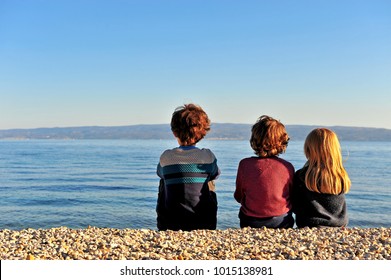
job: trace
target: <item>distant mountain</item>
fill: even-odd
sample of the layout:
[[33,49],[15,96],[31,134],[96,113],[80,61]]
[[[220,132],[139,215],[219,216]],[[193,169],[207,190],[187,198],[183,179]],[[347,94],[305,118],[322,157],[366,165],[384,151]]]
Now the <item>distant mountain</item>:
[[[375,128],[356,127],[338,126],[328,126],[328,128],[334,131],[338,136],[339,140],[350,141],[391,141],[391,129]],[[298,140],[304,140],[310,131],[321,126],[315,126],[293,125],[287,125],[286,128],[288,133],[291,137],[291,139]]]
[[[358,127],[336,126],[327,126],[337,134],[339,139],[343,141],[391,141],[391,129]],[[248,124],[231,124],[217,123],[212,126],[211,132],[207,136],[208,138],[217,139],[233,139],[248,140],[251,135],[251,129],[252,125]],[[321,126],[311,125],[286,125],[286,129],[289,135],[291,140],[304,140],[310,131]]]
[[173,136],[168,125],[161,125],[143,125],[121,126],[93,126],[75,127],[53,128],[20,129],[0,130],[0,139],[10,138],[23,139],[167,139]]
[[[155,125],[108,126],[96,126],[76,127],[54,128],[18,129],[0,130],[0,139],[173,139],[169,124],[157,124]],[[340,140],[369,141],[391,141],[391,129],[355,127],[332,126],[327,128],[329,128],[336,132]],[[240,140],[249,140],[251,133],[251,124],[218,123],[214,123],[211,130],[205,139]],[[307,135],[310,131],[319,126],[297,125],[285,125],[291,140],[304,140]]]

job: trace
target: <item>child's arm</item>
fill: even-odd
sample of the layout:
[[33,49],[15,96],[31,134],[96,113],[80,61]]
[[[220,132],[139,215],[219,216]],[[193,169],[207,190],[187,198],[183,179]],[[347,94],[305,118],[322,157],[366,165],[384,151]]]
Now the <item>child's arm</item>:
[[239,164],[236,180],[236,188],[234,193],[234,197],[237,202],[241,203],[243,196],[243,192],[241,176],[241,169]]
[[215,192],[215,181],[213,180],[211,181],[209,181],[208,184],[209,190]]

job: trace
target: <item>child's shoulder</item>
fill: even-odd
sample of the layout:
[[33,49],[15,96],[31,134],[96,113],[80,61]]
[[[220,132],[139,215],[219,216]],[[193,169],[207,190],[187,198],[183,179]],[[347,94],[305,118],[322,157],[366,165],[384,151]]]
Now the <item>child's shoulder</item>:
[[244,163],[256,161],[260,160],[261,158],[254,156],[250,157],[243,158],[239,161],[243,163]]
[[176,147],[172,149],[168,149],[163,152],[160,157],[161,160],[169,158],[193,158],[191,159],[197,158],[201,160],[212,161],[214,161],[216,158],[214,154],[211,150],[206,148],[202,148],[184,149]]
[[250,157],[242,158],[239,162],[239,166],[242,168],[246,168],[252,166],[257,166],[261,163],[258,161],[263,160],[259,157],[254,156]]
[[291,170],[292,173],[296,172],[295,171],[295,169],[292,163],[282,158],[278,157],[276,157],[278,161]]
[[306,173],[308,169],[308,167],[306,166],[304,167],[299,169],[295,171],[295,176],[300,178],[304,179]]
[[176,147],[174,148],[165,150],[162,154],[162,155],[164,154],[179,153],[183,153],[190,152],[190,151],[194,153],[200,153],[213,154],[213,153],[210,149],[206,148],[202,148],[194,147],[190,148]]
[[275,166],[275,167],[279,166],[283,166],[286,168],[290,169],[291,172],[294,172],[294,167],[292,163],[284,159],[277,156],[267,157],[263,158],[255,156],[251,157],[248,157],[241,160],[241,164],[255,164],[260,165]]
[[217,158],[216,157],[212,151],[210,149],[206,148],[203,148],[193,151],[200,156],[208,160],[209,161],[213,161]]
[[160,159],[169,158],[180,156],[183,156],[184,152],[183,150],[177,147],[171,149],[167,149],[161,154]]

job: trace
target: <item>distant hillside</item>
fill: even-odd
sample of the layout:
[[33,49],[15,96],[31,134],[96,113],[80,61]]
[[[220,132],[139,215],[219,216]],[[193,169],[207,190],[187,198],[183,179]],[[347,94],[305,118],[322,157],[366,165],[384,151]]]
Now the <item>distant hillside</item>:
[[[336,132],[340,140],[351,141],[391,141],[391,129],[355,127],[335,126],[329,126],[328,128]],[[225,124],[217,123],[212,126],[212,131],[208,134],[207,138],[224,139],[241,139],[246,140],[250,138],[252,125],[248,124]],[[289,135],[291,140],[304,140],[310,131],[320,126],[312,125],[314,126],[306,125],[286,125],[286,129]]]
[[[336,126],[330,126],[326,128],[328,128],[334,131],[338,136],[339,140],[352,141],[391,141],[391,129],[375,128],[356,127]],[[286,128],[288,132],[292,139],[297,140],[304,140],[310,131],[321,126],[314,126],[292,125],[287,125]]]
[[[0,139],[171,139],[172,135],[169,124],[157,124],[155,125],[142,125],[120,126],[106,127],[100,126],[78,127],[54,128],[18,129],[0,130]],[[329,128],[335,131],[338,135],[340,140],[369,141],[391,141],[391,129],[352,127],[334,126]],[[210,132],[207,136],[207,139],[240,140],[248,140],[251,133],[251,124],[214,123]],[[286,128],[290,136],[291,140],[304,140],[307,134],[318,126],[296,125],[287,125]]]
[[54,128],[19,129],[4,130],[0,130],[0,139],[10,138],[23,139],[167,139],[173,136],[168,125],[134,125],[132,126],[94,126],[76,127]]

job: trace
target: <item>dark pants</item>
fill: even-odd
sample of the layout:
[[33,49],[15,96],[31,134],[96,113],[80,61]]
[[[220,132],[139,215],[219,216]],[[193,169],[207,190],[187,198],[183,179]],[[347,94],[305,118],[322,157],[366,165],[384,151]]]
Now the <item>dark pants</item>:
[[259,228],[263,227],[272,228],[292,228],[294,224],[294,219],[291,212],[289,212],[280,216],[264,218],[259,218],[247,216],[240,211],[239,213],[240,225],[241,228],[248,227]]
[[212,230],[216,229],[217,219],[217,197],[215,191],[209,191],[210,199],[211,200],[207,200],[206,206],[202,208],[195,209],[191,211],[183,207],[174,208],[170,210],[165,208],[165,202],[164,204],[165,194],[164,181],[160,179],[158,198],[156,210],[157,214],[157,228],[160,230],[178,230],[189,231],[199,229],[208,229]]

